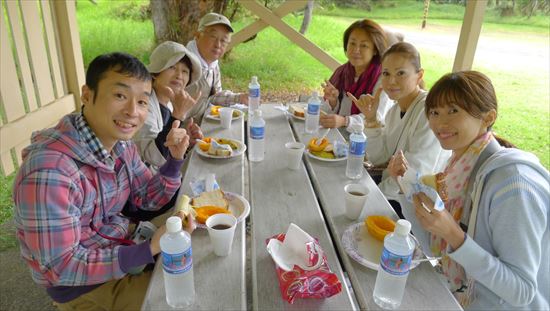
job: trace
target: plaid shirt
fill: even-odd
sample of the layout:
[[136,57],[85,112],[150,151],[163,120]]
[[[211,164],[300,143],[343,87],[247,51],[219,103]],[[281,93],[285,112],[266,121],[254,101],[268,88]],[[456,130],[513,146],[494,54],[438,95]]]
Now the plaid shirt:
[[146,210],[156,210],[168,202],[180,186],[179,166],[171,159],[160,169],[160,173],[153,176],[141,160],[133,142],[119,142],[113,147],[112,157],[106,153],[81,116],[73,114],[64,117],[56,127],[33,134],[32,144],[23,151],[23,163],[14,182],[15,222],[22,255],[31,268],[34,281],[47,287],[62,286],[75,287],[102,283],[123,277],[129,267],[153,261],[148,247],[124,246],[117,242],[101,237],[98,232],[113,238],[128,238],[128,220],[119,214],[127,201],[139,208]]

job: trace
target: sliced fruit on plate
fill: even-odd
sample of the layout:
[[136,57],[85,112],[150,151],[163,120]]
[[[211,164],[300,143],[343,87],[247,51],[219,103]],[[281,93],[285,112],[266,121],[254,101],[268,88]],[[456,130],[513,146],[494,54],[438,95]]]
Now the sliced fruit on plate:
[[384,216],[376,215],[366,217],[364,222],[368,232],[371,236],[378,240],[383,242],[386,235],[393,232],[395,228],[395,221],[388,217]]
[[210,112],[211,115],[214,116],[219,116],[219,109],[223,107],[221,106],[219,106],[215,105],[217,106],[212,106]]
[[227,214],[231,214],[231,212],[227,209],[215,206],[203,206],[201,207],[196,207],[195,210],[197,215],[196,218],[197,222],[204,224],[209,217],[213,215],[223,213]]

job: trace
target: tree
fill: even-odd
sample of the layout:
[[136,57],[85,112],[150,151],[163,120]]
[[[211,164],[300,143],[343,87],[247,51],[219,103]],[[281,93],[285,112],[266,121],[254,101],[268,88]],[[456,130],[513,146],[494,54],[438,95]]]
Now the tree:
[[299,32],[303,35],[306,33],[308,28],[311,21],[313,11],[314,1],[312,0],[308,0],[307,4],[304,11],[304,15],[301,27]]
[[200,18],[205,14],[211,12],[221,13],[227,8],[228,0],[200,0],[192,1],[170,0],[150,0],[152,19],[154,27],[156,42],[158,43],[164,41],[169,40],[185,44],[194,37],[194,33],[197,29]]

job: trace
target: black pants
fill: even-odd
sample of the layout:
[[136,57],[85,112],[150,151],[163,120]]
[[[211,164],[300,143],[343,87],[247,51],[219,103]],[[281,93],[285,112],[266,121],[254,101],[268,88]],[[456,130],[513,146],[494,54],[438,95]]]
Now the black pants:
[[163,214],[175,205],[176,201],[178,197],[179,189],[178,189],[170,201],[163,206],[159,210],[153,211],[148,211],[139,209],[133,206],[128,202],[123,209],[122,214],[130,219],[135,222],[144,221],[148,221],[158,216]]
[[[404,219],[405,218],[403,214],[401,208],[400,203],[394,200],[389,200],[389,202],[392,207],[399,217],[400,219]],[[382,176],[383,175],[371,175],[372,178],[377,185],[381,182]]]

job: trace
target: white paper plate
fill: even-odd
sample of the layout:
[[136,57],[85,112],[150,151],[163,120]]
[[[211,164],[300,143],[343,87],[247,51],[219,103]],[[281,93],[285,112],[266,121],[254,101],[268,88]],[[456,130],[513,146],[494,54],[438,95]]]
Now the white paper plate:
[[[211,109],[209,107],[205,113],[205,118],[209,119],[214,120],[220,121],[220,116],[218,115],[213,115],[210,113]],[[233,115],[232,120],[236,120],[242,118],[244,114],[244,112],[238,109],[234,108],[232,109],[234,109],[233,113],[238,112],[239,115],[238,116],[234,116]]]
[[294,102],[289,104],[289,109],[288,113],[292,115],[292,117],[298,120],[305,121],[305,116],[303,117],[297,116],[293,114],[295,113],[290,112],[290,105],[297,105],[303,108],[305,112],[306,109],[307,111],[307,103],[301,102]]
[[218,159],[225,159],[237,157],[243,154],[246,149],[246,145],[243,143],[237,140],[230,139],[231,141],[235,143],[238,147],[235,151],[234,149],[232,153],[230,156],[224,156],[214,155],[208,154],[207,152],[200,150],[198,142],[195,146],[195,151],[200,155],[207,158]]
[[305,153],[310,157],[316,159],[320,161],[329,162],[338,162],[343,161],[347,159],[347,156],[333,159],[331,159],[319,157],[309,152],[309,148],[308,150],[306,146],[306,148]]
[[[370,235],[365,226],[363,221],[349,226],[344,233],[342,237],[342,242],[344,249],[349,256],[360,264],[369,268],[376,270],[378,270],[381,255],[383,247],[383,243]],[[419,259],[423,257],[423,254],[419,246],[418,242],[414,236],[410,235],[416,243],[416,247],[413,256],[413,260]],[[418,266],[419,262],[412,262],[410,268],[412,269]]]
[[[238,194],[230,192],[224,192],[224,198],[228,201],[229,205],[229,210],[237,219],[237,223],[239,223],[249,215],[250,211],[250,205],[248,201],[242,196]],[[197,228],[201,228],[206,229],[206,224],[201,224],[197,222]]]

